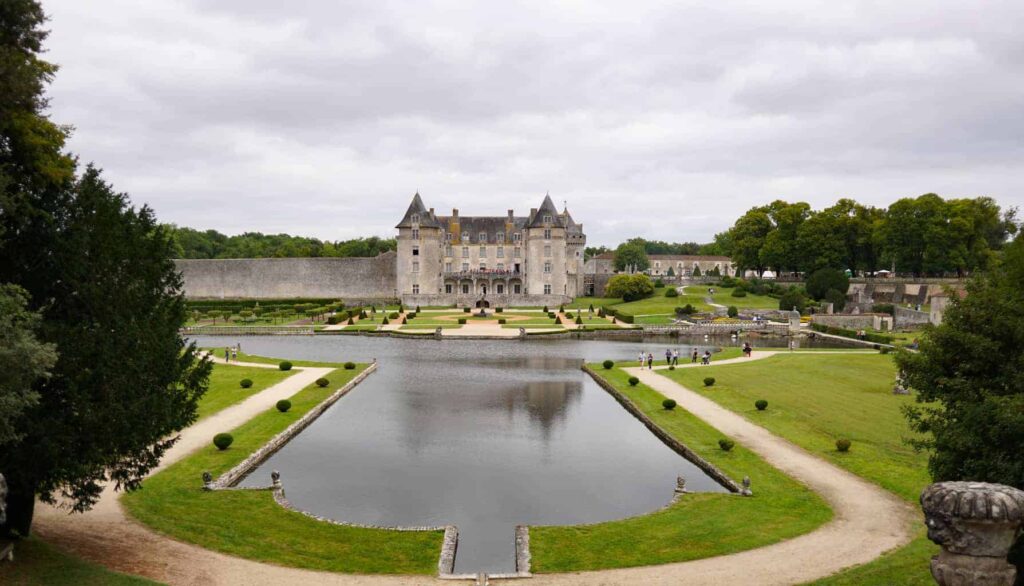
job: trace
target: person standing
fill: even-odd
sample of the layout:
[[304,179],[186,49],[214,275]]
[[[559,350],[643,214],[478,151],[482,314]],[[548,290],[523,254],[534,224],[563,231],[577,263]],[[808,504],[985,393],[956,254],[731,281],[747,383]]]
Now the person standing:
[[696,347],[695,346],[692,350],[692,357],[691,362],[695,364],[697,363],[698,359],[698,351]]
[[672,350],[670,349],[666,349],[665,353],[666,365],[671,365],[672,355]]
[[653,370],[653,362],[654,360],[653,353],[648,353],[647,360],[647,365],[649,370]]
[[703,363],[703,364],[708,365],[710,365],[711,361],[711,354],[709,350],[706,350],[704,354]]
[[679,354],[679,350],[677,349],[673,349],[672,360],[672,366],[677,366],[678,364]]
[[231,356],[233,361],[237,361],[237,351],[238,353],[237,347],[231,349]]
[[642,367],[644,366],[646,355],[644,351],[640,351],[639,356],[639,366]]
[[225,362],[230,362],[230,347],[225,347],[224,351],[225,357]]

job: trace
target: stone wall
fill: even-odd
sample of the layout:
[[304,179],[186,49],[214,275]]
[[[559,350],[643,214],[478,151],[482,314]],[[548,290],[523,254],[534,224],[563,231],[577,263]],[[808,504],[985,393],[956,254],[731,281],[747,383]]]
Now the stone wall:
[[180,259],[175,262],[184,279],[186,296],[191,299],[256,299],[327,298],[394,299],[397,286],[395,252],[386,252],[374,258],[272,258],[250,259]]
[[834,315],[829,315],[817,314],[812,317],[813,323],[821,324],[827,326],[857,330],[872,330],[887,331],[892,330],[893,317],[888,314]]
[[915,310],[898,306],[894,306],[895,320],[895,324],[898,328],[928,324],[930,320],[929,312]]
[[[553,309],[563,304],[571,303],[572,297],[564,295],[505,295],[489,294],[484,297],[491,307],[536,307],[547,306]],[[401,295],[402,302],[409,307],[439,307],[455,305],[459,307],[476,307],[476,303],[483,297],[479,294],[455,294],[451,295],[443,294],[422,294],[418,295]]]

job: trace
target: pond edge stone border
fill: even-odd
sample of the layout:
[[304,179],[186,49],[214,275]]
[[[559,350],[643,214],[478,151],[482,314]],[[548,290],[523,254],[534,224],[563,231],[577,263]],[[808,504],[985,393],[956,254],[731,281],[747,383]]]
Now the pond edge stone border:
[[710,462],[700,456],[660,427],[627,397],[592,369],[585,362],[581,368],[585,372],[622,405],[629,412],[646,426],[653,434],[674,451],[695,465],[731,492],[739,495],[744,494],[744,489],[734,480]]

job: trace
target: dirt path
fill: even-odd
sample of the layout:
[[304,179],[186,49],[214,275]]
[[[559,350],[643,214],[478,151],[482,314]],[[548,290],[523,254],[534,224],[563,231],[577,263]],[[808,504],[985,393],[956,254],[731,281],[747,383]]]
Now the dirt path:
[[[780,585],[801,583],[824,577],[846,568],[871,561],[884,552],[908,543],[912,537],[912,525],[919,521],[912,507],[889,492],[819,458],[669,379],[636,366],[626,370],[657,391],[677,401],[679,405],[761,456],[774,466],[806,484],[828,502],[836,514],[832,521],[811,533],[768,546],[734,554],[675,564],[563,575],[544,575],[533,581],[538,584],[579,585],[643,584],[700,585],[741,584]],[[719,361],[718,365],[766,358],[780,352],[757,352],[751,359],[741,358]],[[755,478],[752,487],[756,496],[757,486]]]
[[[814,532],[776,544],[730,555],[680,563],[616,570],[535,576],[528,583],[584,586],[670,584],[795,584],[823,577],[847,567],[864,563],[909,541],[916,516],[911,507],[886,491],[824,461],[705,398],[656,373],[638,368],[626,369],[691,412],[821,494],[835,511],[835,519]],[[106,490],[96,508],[87,514],[70,516],[49,507],[39,506],[35,528],[42,538],[81,557],[114,569],[177,585],[237,584],[270,585],[328,584],[370,586],[452,583],[431,577],[409,576],[366,576],[326,573],[275,566],[224,555],[162,536],[126,517],[113,491]],[[330,369],[297,368],[300,372],[237,405],[227,408],[183,432],[181,440],[163,461],[164,467],[209,441],[215,432],[232,428],[306,386]],[[785,351],[755,351],[752,357],[718,361],[719,365],[760,360]],[[700,365],[686,364],[677,368],[696,367]],[[757,478],[752,488],[757,492]]]

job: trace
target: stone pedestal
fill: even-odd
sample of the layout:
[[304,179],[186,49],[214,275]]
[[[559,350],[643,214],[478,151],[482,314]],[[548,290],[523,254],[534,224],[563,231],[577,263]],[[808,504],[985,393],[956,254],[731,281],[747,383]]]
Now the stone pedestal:
[[789,312],[789,334],[797,334],[800,332],[801,324],[801,317],[798,311],[793,310]]
[[975,482],[941,482],[930,485],[922,492],[920,502],[925,515],[929,539],[942,547],[941,553],[932,558],[930,566],[933,577],[941,586],[1013,586],[1017,569],[1006,561],[1009,550],[1019,535],[1024,517],[1024,491],[1003,485]]

